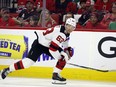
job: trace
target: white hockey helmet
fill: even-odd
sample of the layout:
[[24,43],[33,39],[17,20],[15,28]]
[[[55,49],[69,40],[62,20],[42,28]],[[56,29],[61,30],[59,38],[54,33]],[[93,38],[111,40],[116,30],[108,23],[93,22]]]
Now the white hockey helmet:
[[69,18],[67,19],[65,24],[68,24],[75,27],[76,29],[76,20],[73,18]]

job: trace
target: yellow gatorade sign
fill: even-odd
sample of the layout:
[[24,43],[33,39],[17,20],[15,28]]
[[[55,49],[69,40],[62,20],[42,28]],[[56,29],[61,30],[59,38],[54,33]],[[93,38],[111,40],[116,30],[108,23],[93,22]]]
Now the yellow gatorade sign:
[[22,35],[14,35],[2,34],[4,35],[0,34],[0,58],[8,58],[19,59],[23,58],[27,55],[28,47],[28,38]]

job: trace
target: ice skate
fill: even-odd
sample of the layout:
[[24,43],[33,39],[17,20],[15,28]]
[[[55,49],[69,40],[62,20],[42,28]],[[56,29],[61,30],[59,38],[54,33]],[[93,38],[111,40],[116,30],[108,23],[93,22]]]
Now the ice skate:
[[0,79],[5,79],[8,74],[10,73],[9,68],[6,68],[0,71],[0,76],[1,78]]
[[66,79],[62,77],[57,73],[53,73],[52,79],[52,81],[53,79],[52,84],[66,84]]

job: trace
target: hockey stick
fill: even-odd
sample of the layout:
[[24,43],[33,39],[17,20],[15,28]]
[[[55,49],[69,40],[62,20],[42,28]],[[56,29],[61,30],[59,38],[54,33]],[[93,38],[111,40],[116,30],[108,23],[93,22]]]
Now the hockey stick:
[[95,70],[101,72],[105,72],[116,71],[116,70],[103,70],[94,68],[83,66],[75,64],[70,63],[66,63],[73,66],[84,68],[87,69]]

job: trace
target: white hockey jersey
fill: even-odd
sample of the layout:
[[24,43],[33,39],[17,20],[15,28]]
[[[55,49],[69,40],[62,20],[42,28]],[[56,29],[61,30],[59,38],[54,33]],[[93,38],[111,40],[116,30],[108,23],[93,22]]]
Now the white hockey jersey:
[[64,33],[65,29],[65,27],[60,25],[58,26],[56,26],[52,28],[48,28],[47,30],[40,34],[39,35],[39,42],[40,44],[49,48],[49,52],[51,53],[53,57],[58,59],[61,58],[60,50],[61,51],[63,51],[61,50],[67,47],[68,47],[69,35],[71,34],[66,34]]

